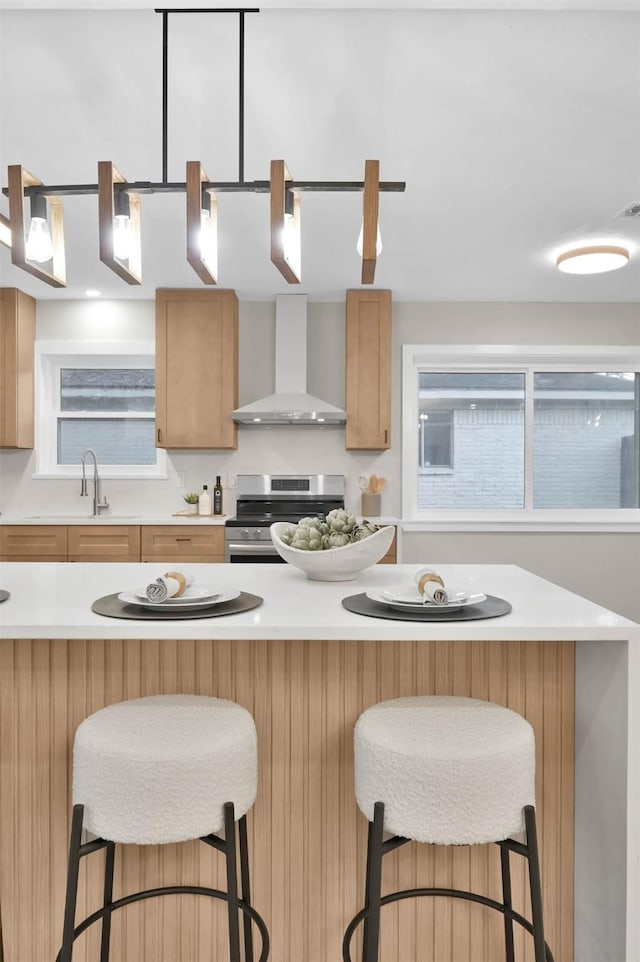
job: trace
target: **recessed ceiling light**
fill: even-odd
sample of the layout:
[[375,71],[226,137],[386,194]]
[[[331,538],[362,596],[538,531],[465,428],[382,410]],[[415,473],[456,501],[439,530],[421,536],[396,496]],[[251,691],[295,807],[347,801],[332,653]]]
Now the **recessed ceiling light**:
[[557,257],[556,266],[560,271],[577,274],[590,274],[606,272],[617,269],[626,265],[629,259],[629,251],[624,247],[605,245],[594,246],[579,248],[563,252]]
[[101,296],[101,292],[99,290],[93,289],[89,289],[85,291],[85,296],[90,297],[97,297]]

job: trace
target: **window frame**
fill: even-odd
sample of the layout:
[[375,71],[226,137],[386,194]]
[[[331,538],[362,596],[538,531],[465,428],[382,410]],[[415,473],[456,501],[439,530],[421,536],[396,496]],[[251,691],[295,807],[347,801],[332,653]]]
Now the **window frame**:
[[[58,415],[83,418],[83,411],[61,412],[59,386],[61,368],[153,368],[155,364],[155,345],[152,340],[86,341],[56,340],[36,341],[35,352],[36,382],[35,455],[35,479],[81,478],[81,465],[58,465],[57,460]],[[99,463],[100,476],[105,479],[126,479],[167,480],[167,451],[156,447],[156,463],[152,465],[133,464],[117,465]],[[87,419],[123,418],[154,419],[157,415],[153,412],[92,412]]]
[[[640,373],[640,346],[600,346],[498,345],[439,345],[405,344],[402,350],[402,517],[404,530],[542,530],[569,531],[590,530],[613,531],[640,531],[640,508],[624,508],[554,509],[533,507],[533,467],[534,373],[613,372]],[[525,482],[524,499],[525,507],[516,509],[484,509],[418,508],[418,454],[414,428],[419,410],[418,378],[420,371],[471,373],[525,373],[524,473]]]

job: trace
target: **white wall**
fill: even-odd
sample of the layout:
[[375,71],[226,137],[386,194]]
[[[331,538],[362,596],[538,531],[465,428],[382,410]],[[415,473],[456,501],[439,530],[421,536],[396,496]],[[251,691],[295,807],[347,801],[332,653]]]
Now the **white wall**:
[[[389,479],[382,503],[384,515],[401,514],[400,390],[401,346],[405,343],[619,345],[640,345],[640,312],[636,304],[395,303],[394,308],[393,365],[392,448],[386,452],[353,453],[345,451],[343,428],[240,427],[237,451],[168,452],[169,478],[165,481],[107,481],[104,486],[114,513],[136,514],[145,511],[168,515],[182,508],[182,493],[212,482],[219,473],[225,482],[238,473],[336,473],[345,475],[348,507],[359,509],[358,475],[374,472]],[[402,558],[408,562],[517,563],[636,620],[640,620],[640,534],[444,533],[405,533]],[[135,301],[96,302],[51,300],[38,302],[37,339],[153,338],[154,332],[154,303]],[[45,509],[53,513],[82,512],[77,481],[33,480],[33,452],[5,451],[0,454],[0,508],[4,515],[33,514]],[[309,303],[309,323],[308,390],[336,405],[344,406],[344,306],[336,303]],[[275,303],[242,302],[240,306],[240,404],[246,403],[274,390]],[[185,488],[179,487],[180,473],[185,474]],[[226,508],[233,512],[233,498],[228,499]]]
[[[344,429],[340,427],[244,427],[239,428],[237,451],[168,451],[168,480],[106,480],[103,486],[114,514],[151,511],[168,515],[183,508],[182,493],[201,489],[203,483],[213,484],[216,475],[221,474],[224,486],[238,473],[333,473],[346,475],[348,505],[359,509],[359,473],[384,473],[385,465],[379,453],[352,454],[344,450]],[[89,301],[37,302],[37,341],[68,339],[80,340],[153,339],[155,334],[154,302],[130,301],[97,302]],[[33,479],[35,460],[33,451],[4,451],[0,453],[0,509],[5,516],[33,514],[45,509],[51,513],[86,513],[86,506],[79,498],[79,481]],[[239,401],[240,405],[274,391],[275,303],[243,302],[240,307],[240,368]],[[344,307],[320,304],[309,307],[309,391],[332,403],[344,407]],[[391,500],[399,507],[399,481],[394,484],[385,512],[390,510]],[[225,510],[233,513],[233,491],[227,490]],[[180,488],[182,473],[185,477],[185,486]]]

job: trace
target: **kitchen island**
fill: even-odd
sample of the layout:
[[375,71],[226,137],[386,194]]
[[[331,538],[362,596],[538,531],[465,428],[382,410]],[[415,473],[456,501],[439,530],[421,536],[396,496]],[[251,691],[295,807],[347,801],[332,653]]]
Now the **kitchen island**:
[[[234,699],[254,713],[259,737],[259,793],[249,820],[254,904],[267,920],[272,936],[271,962],[339,962],[343,927],[361,903],[367,826],[354,801],[352,761],[352,727],[361,711],[376,700],[419,693],[451,693],[495,700],[525,714],[536,731],[538,805],[547,936],[557,962],[636,962],[640,960],[637,809],[640,718],[628,691],[639,691],[638,626],[515,566],[437,566],[446,581],[507,599],[514,609],[503,617],[482,621],[424,624],[367,618],[345,611],[340,599],[371,588],[411,580],[416,566],[372,567],[350,583],[316,583],[287,565],[191,565],[199,583],[236,587],[263,596],[262,606],[238,615],[177,622],[116,620],[93,614],[90,604],[98,597],[147,583],[165,570],[161,564],[3,564],[0,582],[12,595],[0,608],[0,908],[5,962],[50,962],[57,952],[62,919],[70,811],[71,749],[75,728],[89,713],[118,700],[163,692],[190,692]],[[385,908],[380,956],[386,962],[489,962],[504,956],[501,918],[474,905],[431,898]],[[114,917],[111,962],[204,962],[227,956],[224,907],[189,895],[133,905]],[[384,889],[432,884],[499,892],[499,860],[496,846],[456,849],[411,845],[385,859]],[[218,886],[223,868],[211,851],[195,842],[177,846],[120,848],[116,865],[116,894],[178,881]],[[101,854],[82,866],[78,918],[100,902]],[[99,958],[99,932],[95,927],[77,941],[74,961]],[[515,906],[526,913],[524,868],[514,861]],[[517,959],[531,959],[529,939],[518,932]]]

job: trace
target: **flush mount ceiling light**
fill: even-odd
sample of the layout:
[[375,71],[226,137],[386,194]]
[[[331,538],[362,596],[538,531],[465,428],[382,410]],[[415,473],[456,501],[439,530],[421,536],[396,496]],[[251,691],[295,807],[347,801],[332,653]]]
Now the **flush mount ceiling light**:
[[598,245],[573,249],[562,253],[557,257],[556,265],[559,270],[566,273],[581,274],[595,274],[615,270],[626,265],[629,259],[629,251],[625,248],[619,246],[603,245]]
[[[364,181],[294,181],[283,160],[271,161],[270,180],[244,180],[244,14],[259,13],[258,8],[185,9],[156,9],[163,19],[162,181],[142,180],[127,182],[110,160],[98,162],[98,184],[45,185],[18,166],[9,167],[8,187],[2,191],[9,196],[9,233],[0,214],[0,242],[11,248],[12,262],[52,286],[66,287],[61,197],[75,195],[98,195],[100,259],[128,284],[141,284],[141,194],[186,193],[187,241],[187,259],[204,284],[217,284],[218,236],[217,193],[271,193],[271,260],[289,284],[301,283],[300,193],[305,192],[363,192],[362,241],[357,244],[362,260],[362,284],[373,284],[377,256],[381,253],[378,219],[379,192],[404,192],[405,182],[379,181],[379,161],[366,160]],[[199,160],[187,162],[185,182],[168,181],[168,14],[205,14],[237,14],[239,18],[239,108],[238,181],[209,181]],[[31,203],[29,240],[33,231],[33,244],[26,240],[24,203],[28,197]],[[51,262],[51,272],[38,265]]]

